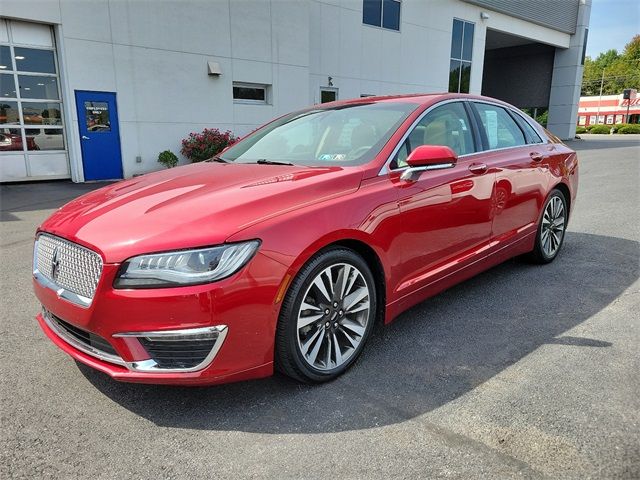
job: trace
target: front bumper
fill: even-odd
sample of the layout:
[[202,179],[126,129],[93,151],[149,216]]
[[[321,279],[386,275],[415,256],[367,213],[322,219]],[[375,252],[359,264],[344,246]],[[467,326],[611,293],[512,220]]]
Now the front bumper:
[[[83,307],[58,296],[57,292],[34,279],[34,290],[45,310],[36,317],[44,332],[56,345],[75,359],[120,381],[161,384],[208,385],[268,376],[273,373],[273,358],[274,338],[279,306],[274,300],[286,269],[283,265],[258,253],[245,268],[230,278],[211,284],[186,287],[140,290],[119,290],[112,287],[119,265],[106,263],[94,297],[89,307]],[[169,368],[150,354],[149,341],[158,343],[164,336],[174,343],[181,341],[180,336],[215,332],[215,338],[204,359],[194,364]],[[102,348],[94,349],[90,342],[79,341],[53,320],[57,317],[72,330],[76,329],[106,341],[113,350],[110,354]],[[167,351],[161,343],[155,352]]]
[[227,325],[221,325],[192,329],[151,331],[147,332],[131,332],[114,334],[114,338],[125,338],[131,350],[138,350],[140,354],[149,358],[126,362],[120,357],[107,340],[66,323],[43,308],[42,319],[49,329],[73,348],[104,362],[122,366],[136,372],[159,373],[182,373],[203,370],[212,363],[225,340],[228,330]]

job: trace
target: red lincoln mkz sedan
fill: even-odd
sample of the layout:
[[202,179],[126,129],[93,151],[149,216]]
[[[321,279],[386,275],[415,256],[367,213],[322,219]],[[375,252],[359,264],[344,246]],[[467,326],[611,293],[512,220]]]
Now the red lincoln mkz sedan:
[[72,357],[121,381],[201,385],[264,377],[277,370],[304,382],[327,382],[344,372],[359,356],[375,322],[390,322],[406,308],[509,258],[524,254],[537,263],[552,262],[561,248],[578,181],[577,154],[514,107],[494,99],[460,94],[438,94],[369,98],[314,106],[276,119],[207,162],[167,170],[116,183],[84,195],[58,210],[38,228],[34,252],[34,289],[44,309],[36,318],[49,338]]

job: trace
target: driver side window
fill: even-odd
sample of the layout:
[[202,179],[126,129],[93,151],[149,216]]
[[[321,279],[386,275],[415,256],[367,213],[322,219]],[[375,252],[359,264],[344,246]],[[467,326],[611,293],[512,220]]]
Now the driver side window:
[[391,168],[402,168],[407,166],[406,159],[415,148],[422,145],[441,145],[448,146],[458,155],[473,154],[476,150],[469,120],[465,108],[461,102],[451,102],[435,108],[423,117],[410,133],[401,147],[392,163]]

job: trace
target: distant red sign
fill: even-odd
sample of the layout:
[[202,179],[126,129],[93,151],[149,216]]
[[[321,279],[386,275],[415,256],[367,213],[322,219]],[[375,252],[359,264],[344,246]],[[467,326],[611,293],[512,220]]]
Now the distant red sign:
[[625,99],[620,102],[620,106],[622,107],[626,107],[627,105],[632,106],[640,105],[640,97],[636,98],[631,100]]

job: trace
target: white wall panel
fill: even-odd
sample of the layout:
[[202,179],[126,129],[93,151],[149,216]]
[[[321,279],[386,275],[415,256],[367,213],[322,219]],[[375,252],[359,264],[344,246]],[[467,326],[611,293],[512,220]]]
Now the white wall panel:
[[231,34],[232,56],[236,58],[266,61],[270,62],[272,58],[271,19],[271,2],[265,1],[259,1],[235,0],[230,3]]
[[312,41],[320,41],[320,47],[319,70],[315,73],[326,72],[331,72],[327,75],[340,75],[339,67],[340,63],[339,56],[352,56],[354,52],[353,47],[345,45],[341,43],[340,34],[341,30],[339,20],[341,12],[341,8],[331,5],[325,4],[321,4],[320,15],[321,26],[319,39],[312,39]]
[[168,1],[148,0],[113,0],[109,2],[111,25],[114,42],[122,44],[147,47],[155,49],[220,56],[231,56],[229,17],[229,2],[225,1],[192,0],[186,1],[172,0]]
[[24,180],[27,175],[25,156],[22,154],[3,154],[0,160],[0,179],[3,181],[9,181]]
[[[273,86],[275,112],[273,116],[278,116],[311,104],[314,102],[309,97],[308,85],[309,71],[307,67],[298,67],[286,65],[278,65],[275,80]],[[240,118],[235,121],[244,121]]]
[[[131,121],[145,121],[175,123],[220,123],[229,121],[231,113],[231,61],[223,58],[214,58],[198,54],[189,54],[136,47],[116,47],[117,56],[116,65],[118,72],[118,85],[121,89],[122,97],[119,91],[119,110],[122,120]],[[223,73],[220,77],[208,76],[206,68],[208,60],[214,60],[220,62]]]
[[269,62],[239,59],[232,59],[232,76],[233,82],[243,82],[264,84],[271,85],[273,82],[273,64]]
[[65,38],[65,57],[67,70],[66,75],[72,89],[77,90],[107,91],[112,92],[116,90],[114,66],[113,48],[111,44],[70,38]]
[[356,78],[360,78],[362,74],[362,65],[364,48],[362,34],[360,25],[362,21],[362,12],[344,8],[340,9],[339,20],[340,36],[341,54],[336,56],[338,60],[338,67],[340,75]]
[[63,26],[65,36],[70,38],[83,39],[105,42],[111,42],[112,38],[111,36],[110,11],[108,0],[65,0],[60,2],[61,19]]
[[43,0],[2,0],[0,3],[0,16],[9,17],[31,21],[53,24],[58,24],[61,22],[59,1]]
[[273,45],[272,53],[274,62],[292,65],[309,66],[309,24],[310,4],[306,2],[295,1],[271,1],[271,14]]
[[62,152],[54,152],[48,153],[27,154],[27,160],[31,176],[37,177],[42,176],[65,176],[69,175],[69,167],[66,153]]

